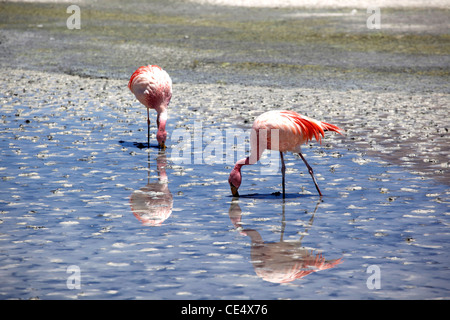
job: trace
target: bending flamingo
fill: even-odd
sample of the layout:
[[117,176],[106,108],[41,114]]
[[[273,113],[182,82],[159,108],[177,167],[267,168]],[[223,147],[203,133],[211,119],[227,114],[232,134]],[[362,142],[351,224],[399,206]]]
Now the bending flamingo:
[[[283,153],[288,152],[298,153],[306,165],[320,196],[322,195],[313,173],[312,169],[304,157],[301,152],[300,146],[315,138],[320,143],[325,131],[333,131],[341,134],[342,129],[338,128],[337,126],[309,118],[292,111],[269,111],[262,114],[255,119],[252,129],[252,134],[250,138],[251,150],[251,156],[237,161],[228,179],[233,196],[239,196],[238,190],[242,182],[241,169],[243,165],[255,164],[260,158],[265,149],[276,150],[280,151],[282,179],[283,197],[285,197],[285,167]],[[274,132],[278,135],[278,139],[272,141],[271,137]]]
[[167,136],[165,128],[167,120],[167,110],[172,94],[172,82],[170,76],[161,67],[154,65],[149,65],[147,66],[142,66],[135,71],[129,80],[128,87],[130,90],[136,97],[147,109],[148,139],[148,146],[150,146],[150,126],[149,109],[155,109],[157,113],[157,124],[158,128],[157,137],[158,144],[160,149],[165,149],[165,143]]

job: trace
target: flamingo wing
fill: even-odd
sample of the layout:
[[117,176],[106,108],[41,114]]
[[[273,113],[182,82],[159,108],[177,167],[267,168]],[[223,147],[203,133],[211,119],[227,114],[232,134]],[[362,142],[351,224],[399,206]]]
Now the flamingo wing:
[[163,69],[156,65],[140,66],[132,75],[128,83],[128,87],[132,93],[134,93],[138,100],[143,104],[149,108],[158,109],[163,104],[166,108],[170,101],[172,94],[172,82],[168,74]]
[[321,138],[324,137],[324,131],[334,131],[340,134],[342,130],[338,127],[334,125],[324,122],[319,121],[299,114],[293,111],[281,111],[280,115],[287,118],[295,125],[296,129],[298,135],[302,135],[306,142],[310,141],[314,138],[321,144]]

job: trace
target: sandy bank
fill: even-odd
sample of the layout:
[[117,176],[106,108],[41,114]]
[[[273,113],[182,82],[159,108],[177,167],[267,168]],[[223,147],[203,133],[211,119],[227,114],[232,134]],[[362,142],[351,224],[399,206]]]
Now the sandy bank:
[[367,8],[372,6],[385,7],[434,7],[447,8],[450,6],[450,2],[445,0],[434,0],[430,1],[412,0],[403,0],[399,1],[385,0],[374,1],[366,0],[348,0],[344,1],[334,0],[190,0],[199,3],[227,6],[258,7],[266,7],[271,8],[280,7],[298,7],[321,8],[331,7],[336,8],[350,7],[357,8]]

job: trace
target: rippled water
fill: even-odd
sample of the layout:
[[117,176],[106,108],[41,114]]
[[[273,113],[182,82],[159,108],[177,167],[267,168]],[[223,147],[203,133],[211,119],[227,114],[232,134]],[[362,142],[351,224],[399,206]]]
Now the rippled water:
[[[281,174],[261,175],[261,165],[243,167],[242,198],[232,199],[227,180],[232,165],[225,163],[207,164],[203,163],[183,164],[173,154],[175,141],[169,141],[167,151],[139,147],[147,139],[144,115],[123,102],[132,96],[120,96],[125,89],[105,80],[104,84],[111,96],[94,97],[91,90],[70,93],[70,83],[80,78],[63,76],[56,79],[56,91],[37,92],[26,88],[2,93],[2,119],[0,127],[0,173],[1,181],[0,208],[0,294],[1,298],[184,299],[288,299],[449,298],[449,189],[428,176],[414,174],[380,159],[366,157],[334,139],[331,147],[314,145],[303,150],[315,170],[324,196],[320,202],[310,177],[301,161],[292,155],[287,156],[287,195],[285,200],[279,195]],[[180,127],[192,128],[195,120],[203,121],[203,128],[222,131],[234,125],[224,121],[215,123],[201,117],[188,118],[189,106],[180,107],[170,114],[169,133]],[[381,289],[370,289],[367,282],[372,273],[367,272],[369,266],[379,266]],[[79,272],[80,288],[71,289],[74,275],[69,266],[75,266]],[[68,93],[57,98],[63,87]]]

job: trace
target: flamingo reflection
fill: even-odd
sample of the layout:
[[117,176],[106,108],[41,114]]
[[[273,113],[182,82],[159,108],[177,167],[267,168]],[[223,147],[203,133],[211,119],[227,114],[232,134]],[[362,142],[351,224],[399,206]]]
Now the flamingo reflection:
[[[158,181],[156,182],[150,183],[150,177],[148,177],[148,182],[146,186],[135,191],[131,194],[130,199],[131,210],[136,218],[145,226],[158,226],[171,216],[173,204],[173,197],[168,187],[168,177],[165,169],[167,162],[166,156],[164,151],[160,151],[156,159],[157,163]],[[149,176],[150,174],[150,159],[148,160],[149,166]]]
[[232,202],[229,211],[230,220],[233,224],[242,234],[250,237],[252,245],[251,248],[251,260],[256,274],[265,281],[276,283],[287,283],[306,276],[314,272],[333,268],[342,262],[342,258],[329,260],[326,260],[321,253],[315,253],[313,250],[303,247],[301,243],[308,230],[312,225],[314,217],[320,203],[320,200],[316,206],[313,214],[303,235],[296,241],[283,241],[285,222],[285,202],[282,203],[282,219],[281,237],[279,242],[266,243],[258,231],[251,229],[241,229],[242,212],[236,197]]

